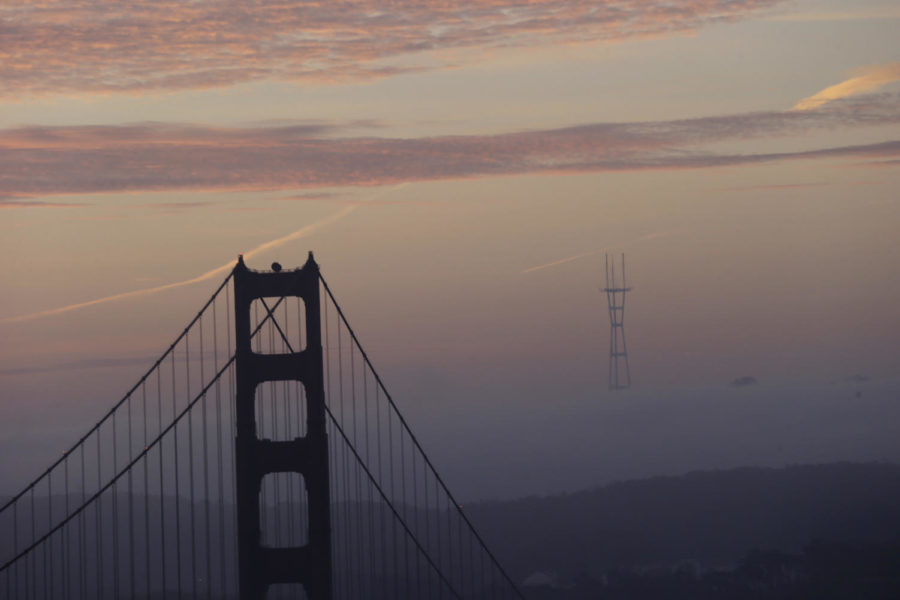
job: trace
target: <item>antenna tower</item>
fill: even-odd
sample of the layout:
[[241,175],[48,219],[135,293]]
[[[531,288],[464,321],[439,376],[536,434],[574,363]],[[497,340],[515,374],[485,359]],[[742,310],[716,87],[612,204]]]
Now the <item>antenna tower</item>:
[[608,386],[610,391],[620,390],[629,388],[631,384],[630,373],[624,329],[623,325],[626,293],[632,289],[626,286],[624,253],[621,257],[620,283],[616,274],[615,263],[607,253],[605,257],[606,265],[606,286],[603,290],[607,295],[610,325]]

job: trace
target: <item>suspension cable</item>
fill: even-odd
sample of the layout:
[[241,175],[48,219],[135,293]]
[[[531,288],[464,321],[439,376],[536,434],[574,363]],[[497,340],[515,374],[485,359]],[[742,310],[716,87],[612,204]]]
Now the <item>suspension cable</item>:
[[154,448],[163,438],[165,434],[172,430],[175,426],[205,394],[213,385],[218,378],[228,369],[235,360],[237,356],[232,356],[195,398],[178,413],[171,423],[166,427],[151,441],[149,445],[140,452],[121,470],[116,474],[84,503],[66,517],[50,530],[0,567],[0,573],[38,546],[89,506],[111,487]]
[[492,561],[503,577],[512,586],[520,600],[525,600],[521,592],[508,574],[488,547],[467,516],[463,511],[460,504],[455,498],[439,474],[398,408],[353,330],[325,279],[320,273],[319,278],[353,341],[368,366],[390,405],[396,413],[401,424],[422,456],[431,471],[469,528],[471,532]]
[[87,440],[89,436],[99,429],[102,424],[135,392],[160,365],[164,359],[168,356],[206,310],[210,306],[234,275],[234,268],[232,270],[194,317],[174,341],[155,362],[152,366],[122,398],[90,429],[60,457],[50,464],[48,468],[37,477],[20,492],[8,500],[0,509],[0,515],[4,512],[34,487],[57,466],[63,461],[68,454],[74,451]]
[[[0,572],[4,571],[41,544],[86,509],[106,491],[115,484],[135,465],[160,443],[164,436],[175,427],[197,402],[203,398],[216,382],[220,378],[236,359],[236,353],[230,357],[216,374],[186,406],[178,413],[173,416],[173,420],[166,427],[159,431],[158,435],[147,445],[126,465],[84,502],[62,520],[28,546],[0,566]],[[268,315],[257,326],[251,334],[251,338],[256,335],[268,319]],[[34,486],[32,485],[18,495],[20,496],[31,491],[33,500]],[[101,469],[98,462],[98,485],[101,485]],[[217,289],[213,297],[220,292],[224,284]],[[33,537],[36,537],[34,523],[32,521]],[[99,449],[100,439],[98,435],[98,461],[100,456]],[[43,475],[35,481],[39,482],[43,477]],[[101,527],[99,518],[97,524]],[[230,274],[225,283],[231,278]],[[102,561],[98,561],[98,568]],[[147,375],[153,372],[152,368]],[[123,401],[127,400],[127,394]],[[110,413],[103,419],[108,417]]]
[[382,489],[365,463],[332,413],[329,407],[325,406],[325,409],[333,425],[341,436],[349,449],[368,478],[370,482],[410,538],[433,569],[451,592],[453,596],[461,600],[462,598],[443,573],[427,551],[413,533],[410,528],[393,505],[391,501]]

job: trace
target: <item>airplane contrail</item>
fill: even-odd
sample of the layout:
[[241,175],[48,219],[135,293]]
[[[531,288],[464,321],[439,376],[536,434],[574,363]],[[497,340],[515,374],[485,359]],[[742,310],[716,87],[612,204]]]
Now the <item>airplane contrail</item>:
[[[597,254],[604,251],[609,250],[606,248],[595,250],[567,257],[548,263],[539,265],[522,270],[519,274],[524,274],[564,264],[578,259]],[[624,243],[623,247],[631,244],[669,236],[679,232],[676,230],[667,230],[665,231],[650,233]]]
[[[16,323],[64,313],[88,307],[110,302],[157,293],[190,285],[211,279],[233,268],[236,262],[232,261],[192,278],[167,284],[120,293],[87,301],[13,317],[0,319],[0,323]],[[344,218],[362,205],[372,203],[385,194],[405,187],[408,183],[402,183],[382,191],[369,198],[347,206],[331,215],[279,238],[263,243],[242,254],[246,259],[286,243],[309,235]]]
[[548,268],[569,262],[592,255],[597,254],[603,250],[601,249],[580,254],[553,261],[553,262],[531,267],[521,271],[521,274],[523,274],[539,270]]

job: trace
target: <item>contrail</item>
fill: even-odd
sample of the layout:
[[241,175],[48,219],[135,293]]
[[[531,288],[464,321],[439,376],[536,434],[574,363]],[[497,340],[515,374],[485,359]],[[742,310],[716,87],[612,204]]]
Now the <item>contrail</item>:
[[[194,284],[214,278],[228,271],[234,267],[235,262],[232,261],[189,279],[112,295],[83,302],[9,318],[0,319],[0,323],[16,323],[64,313],[109,302],[153,294]],[[245,258],[250,258],[262,252],[281,245],[287,242],[304,237],[323,227],[331,224],[343,218],[356,209],[360,205],[354,204],[346,207],[331,216],[306,226],[280,238],[266,242],[244,253]]]
[[[520,275],[556,266],[608,250],[606,247],[601,249],[587,252],[567,257],[548,263],[528,268],[520,271]],[[650,233],[624,243],[623,246],[644,241],[666,237],[678,233],[679,230],[667,230],[665,231]]]
[[[18,316],[0,319],[0,323],[16,323],[64,313],[88,307],[110,302],[152,294],[172,289],[183,287],[214,278],[228,271],[234,267],[235,262],[232,261],[190,279],[112,295],[83,302]],[[370,198],[347,206],[330,216],[303,227],[291,233],[276,239],[268,241],[253,248],[242,255],[246,258],[251,258],[261,253],[289,242],[309,235],[342,219],[354,211],[360,206],[371,203],[385,194],[405,187],[408,183],[402,183],[382,191]]]
[[632,243],[636,243],[649,240],[662,238],[671,236],[681,232],[681,229],[669,229],[671,230],[666,230],[652,233],[644,235],[636,239],[631,242],[627,242],[626,244]]
[[[345,207],[336,213],[312,224],[306,226],[282,237],[269,241],[259,245],[247,252],[243,253],[244,258],[250,258],[272,248],[280,246],[290,241],[296,240],[311,234],[320,229],[342,219],[358,208],[361,204],[352,204]],[[229,263],[199,277],[208,278],[230,268],[235,263]]]
[[564,258],[553,262],[532,267],[521,271],[521,275],[527,273],[555,266],[596,254],[597,254],[603,250],[601,249]]

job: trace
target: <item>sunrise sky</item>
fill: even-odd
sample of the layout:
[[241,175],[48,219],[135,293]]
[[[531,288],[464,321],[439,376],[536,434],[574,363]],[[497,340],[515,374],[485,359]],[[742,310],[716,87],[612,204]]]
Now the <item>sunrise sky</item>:
[[[551,491],[623,477],[710,467],[833,460],[900,460],[900,242],[900,8],[894,0],[478,1],[320,2],[35,0],[0,4],[0,249],[5,259],[0,297],[0,454],[35,467],[82,434],[175,337],[243,251],[251,268],[301,265],[311,249],[373,360],[452,480],[471,497]],[[630,281],[626,325],[635,388],[619,395],[606,391],[608,322],[601,278],[604,252],[626,253]],[[537,474],[527,466],[541,423],[553,428]],[[0,475],[12,489],[29,478],[4,459]],[[592,466],[569,477],[557,468],[577,455]],[[759,386],[738,392],[727,384],[742,375],[756,377]],[[804,443],[779,447],[771,440],[799,432]],[[481,478],[465,468],[482,451]],[[868,386],[851,411],[846,405],[861,385]],[[502,485],[492,479],[489,466],[505,473]],[[458,439],[478,438],[461,451]]]

